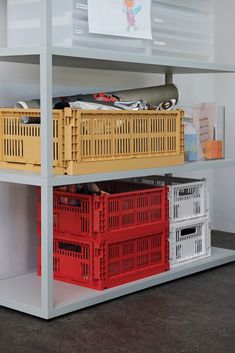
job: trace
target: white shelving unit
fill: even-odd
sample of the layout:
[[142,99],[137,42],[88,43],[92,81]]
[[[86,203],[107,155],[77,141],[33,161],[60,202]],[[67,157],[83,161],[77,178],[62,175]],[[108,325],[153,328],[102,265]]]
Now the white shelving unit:
[[41,147],[42,165],[41,174],[4,170],[0,170],[0,181],[5,182],[41,186],[42,212],[42,278],[38,277],[36,273],[29,273],[19,276],[0,280],[0,305],[43,318],[48,319],[83,308],[160,284],[231,262],[235,260],[235,251],[213,248],[211,257],[184,265],[165,273],[103,291],[97,291],[53,280],[53,210],[52,199],[54,186],[76,183],[124,178],[157,174],[169,172],[173,173],[200,170],[230,167],[235,166],[235,160],[225,160],[206,162],[197,162],[177,167],[173,167],[128,171],[121,171],[116,173],[93,174],[78,176],[52,176],[52,161],[52,66],[59,66],[107,69],[138,72],[148,72],[164,74],[169,82],[173,74],[218,73],[235,72],[235,66],[230,66],[191,61],[147,57],[143,55],[118,54],[111,51],[91,50],[84,50],[73,48],[61,48],[52,46],[51,35],[52,31],[51,24],[52,13],[51,0],[41,0],[41,46],[24,48],[0,48],[0,61],[7,62],[27,63],[40,65],[41,114],[44,118],[42,120]]

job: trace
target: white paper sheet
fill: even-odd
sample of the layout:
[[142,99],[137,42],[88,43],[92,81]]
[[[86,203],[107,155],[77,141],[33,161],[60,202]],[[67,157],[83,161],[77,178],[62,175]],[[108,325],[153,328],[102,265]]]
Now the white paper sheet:
[[88,0],[88,10],[89,28],[89,32],[93,33],[136,38],[152,39],[151,24],[151,0]]

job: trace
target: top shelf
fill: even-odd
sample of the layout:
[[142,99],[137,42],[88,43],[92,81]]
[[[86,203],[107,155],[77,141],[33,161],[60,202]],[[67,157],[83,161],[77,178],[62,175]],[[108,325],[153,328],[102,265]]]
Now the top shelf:
[[208,62],[201,62],[197,61],[176,59],[174,58],[150,57],[143,55],[120,53],[113,51],[94,49],[53,47],[47,52],[43,51],[39,45],[35,47],[1,48],[0,49],[0,61],[5,62],[9,62],[33,64],[40,64],[40,55],[51,53],[53,58],[53,66],[74,67],[108,70],[125,71],[139,72],[163,74],[172,74],[225,73],[235,73],[235,65],[224,65]]

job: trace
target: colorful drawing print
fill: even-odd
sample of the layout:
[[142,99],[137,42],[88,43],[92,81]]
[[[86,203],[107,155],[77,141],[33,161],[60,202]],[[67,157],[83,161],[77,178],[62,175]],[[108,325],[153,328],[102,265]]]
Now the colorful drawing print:
[[132,28],[135,30],[137,30],[136,24],[136,20],[135,16],[141,11],[141,5],[137,5],[136,7],[136,1],[134,0],[124,0],[124,7],[125,5],[124,12],[126,13],[127,17],[127,21],[128,25],[127,29],[128,33],[131,29]]
[[[88,4],[88,11],[89,33],[100,34],[111,36],[116,36],[130,38],[134,38],[152,40],[151,17],[151,0],[86,0]],[[122,46],[128,43],[125,39],[123,42],[121,38],[117,39],[113,38],[113,44],[118,46],[118,50],[122,50]],[[138,50],[143,44],[133,40],[133,46],[129,50]],[[96,37],[100,42],[100,46],[102,46],[103,42],[106,48],[108,38]]]

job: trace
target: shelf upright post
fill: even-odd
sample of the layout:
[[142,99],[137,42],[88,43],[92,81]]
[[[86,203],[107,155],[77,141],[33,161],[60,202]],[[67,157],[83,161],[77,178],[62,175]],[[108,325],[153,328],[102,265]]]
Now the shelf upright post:
[[7,0],[0,0],[0,47],[6,47],[7,45],[7,15],[6,17],[7,11]]
[[165,73],[165,84],[172,84],[173,82],[173,74],[171,73]]
[[41,175],[42,179],[41,194],[42,244],[41,249],[42,267],[41,290],[41,303],[42,313],[45,318],[49,318],[50,312],[53,308],[53,301],[54,297],[53,290],[53,187],[50,186],[50,180],[52,176],[52,0],[41,0],[41,19],[40,23],[41,39],[40,64],[40,91],[41,127]]

